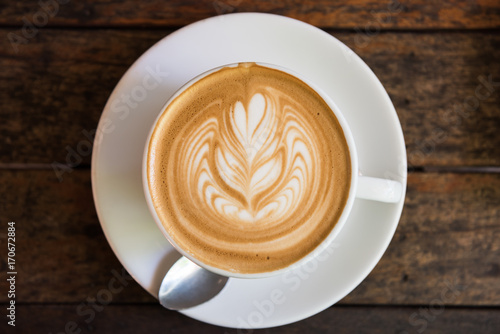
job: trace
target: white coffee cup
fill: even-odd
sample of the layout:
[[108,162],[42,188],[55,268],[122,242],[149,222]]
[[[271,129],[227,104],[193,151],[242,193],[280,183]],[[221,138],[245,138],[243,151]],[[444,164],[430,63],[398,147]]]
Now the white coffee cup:
[[170,243],[184,256],[200,266],[217,274],[230,277],[247,278],[262,278],[280,274],[302,265],[322,252],[318,251],[327,248],[339,233],[347,221],[354,202],[356,198],[389,203],[397,203],[402,200],[403,194],[402,184],[393,180],[365,176],[361,175],[359,171],[357,149],[351,131],[339,108],[323,90],[306,78],[290,70],[277,65],[262,63],[257,63],[257,65],[279,70],[300,79],[318,93],[328,105],[336,117],[342,128],[349,150],[351,165],[351,177],[348,198],[341,215],[335,226],[324,240],[309,254],[288,267],[269,272],[255,273],[241,273],[233,272],[214,267],[204,263],[178,245],[164,227],[154,207],[148,183],[147,163],[149,154],[150,141],[157,123],[169,104],[178,96],[188,88],[201,79],[223,68],[236,66],[240,64],[229,64],[212,69],[199,75],[184,85],[166,102],[154,123],[148,136],[144,152],[142,171],[144,192],[149,209],[154,219],[161,231]]

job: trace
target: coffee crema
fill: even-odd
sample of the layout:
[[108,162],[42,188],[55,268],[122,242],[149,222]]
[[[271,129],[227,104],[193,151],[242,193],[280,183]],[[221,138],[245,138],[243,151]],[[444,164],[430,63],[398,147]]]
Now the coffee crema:
[[205,264],[231,272],[247,274],[275,271],[291,265],[313,251],[328,235],[337,223],[348,198],[351,175],[349,150],[340,124],[328,105],[315,91],[302,81],[287,73],[252,63],[243,63],[233,67],[225,67],[197,81],[170,102],[155,126],[148,149],[147,174],[148,184],[154,207],[164,227],[178,246]]

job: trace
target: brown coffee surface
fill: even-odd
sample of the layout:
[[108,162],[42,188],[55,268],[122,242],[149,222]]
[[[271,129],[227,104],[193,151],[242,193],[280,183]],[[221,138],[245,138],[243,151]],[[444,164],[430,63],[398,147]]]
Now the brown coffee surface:
[[313,251],[326,237],[335,226],[346,203],[351,179],[349,151],[342,129],[327,103],[312,89],[302,81],[284,72],[251,63],[242,63],[235,67],[226,67],[203,78],[185,90],[170,103],[158,121],[150,140],[147,167],[148,184],[154,206],[163,225],[177,245],[205,264],[235,273],[257,273],[273,271],[289,266]]

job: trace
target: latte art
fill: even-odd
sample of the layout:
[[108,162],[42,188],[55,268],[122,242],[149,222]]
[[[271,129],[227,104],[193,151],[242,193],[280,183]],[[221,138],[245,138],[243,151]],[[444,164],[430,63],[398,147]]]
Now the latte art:
[[154,206],[166,230],[177,245],[204,263],[224,270],[242,273],[251,273],[273,271],[290,265],[314,250],[334,227],[347,199],[350,180],[350,166],[349,153],[341,127],[326,103],[310,87],[289,74],[253,64],[242,64],[233,68],[225,68],[209,75],[188,88],[171,102],[156,125],[149,147],[148,182]]
[[262,87],[262,91],[253,95],[246,106],[239,100],[216,115],[207,119],[191,133],[186,133],[183,137],[188,139],[179,146],[179,166],[188,166],[181,170],[181,179],[185,179],[190,195],[188,199],[202,208],[209,218],[223,221],[228,224],[241,225],[249,223],[264,225],[286,220],[302,202],[306,198],[318,187],[319,178],[314,178],[318,154],[314,139],[314,131],[294,108],[298,107],[287,96],[276,90],[269,87]]

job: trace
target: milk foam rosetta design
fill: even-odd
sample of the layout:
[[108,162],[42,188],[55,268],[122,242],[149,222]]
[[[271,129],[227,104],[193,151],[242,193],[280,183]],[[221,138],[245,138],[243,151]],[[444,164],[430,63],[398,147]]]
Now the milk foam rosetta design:
[[334,226],[346,199],[350,176],[348,151],[340,126],[324,101],[300,81],[284,73],[254,65],[241,68],[226,69],[227,75],[209,76],[179,96],[168,108],[153,135],[149,173],[150,186],[154,203],[165,227],[177,244],[205,263],[225,270],[248,273],[275,270],[295,262],[316,247]]
[[318,186],[319,178],[314,178],[319,152],[313,139],[314,131],[298,113],[294,112],[291,105],[280,105],[280,92],[266,86],[262,91],[253,95],[246,108],[240,100],[233,104],[218,117],[214,116],[208,119],[191,133],[186,136],[188,138],[181,147],[179,162],[181,166],[186,166],[185,175],[191,201],[199,203],[211,219],[223,221],[233,224],[271,224],[288,219],[301,202]]

